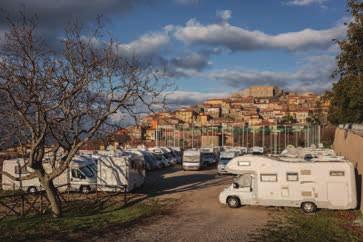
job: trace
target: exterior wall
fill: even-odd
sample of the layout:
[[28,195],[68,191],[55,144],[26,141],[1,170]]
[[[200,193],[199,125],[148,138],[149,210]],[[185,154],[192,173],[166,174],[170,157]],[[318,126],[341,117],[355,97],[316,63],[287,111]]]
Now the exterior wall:
[[241,93],[242,96],[246,96],[261,97],[271,97],[275,96],[279,94],[279,91],[277,87],[271,86],[253,86],[246,89],[244,89]]
[[221,145],[221,137],[219,136],[201,136],[201,147],[219,146]]
[[361,212],[363,212],[363,205],[362,201],[363,195],[362,177],[363,171],[363,134],[361,135],[354,133],[354,131],[342,129],[343,128],[337,128],[335,132],[335,136],[334,140],[333,147],[337,154],[343,156],[354,163],[358,173],[357,182],[357,192],[358,204],[360,208]]

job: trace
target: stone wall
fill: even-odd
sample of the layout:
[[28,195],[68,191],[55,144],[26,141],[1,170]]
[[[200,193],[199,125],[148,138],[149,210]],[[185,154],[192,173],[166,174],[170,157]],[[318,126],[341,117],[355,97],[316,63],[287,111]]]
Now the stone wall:
[[349,129],[337,128],[335,132],[335,136],[334,140],[333,147],[337,154],[343,156],[354,163],[357,169],[357,184],[358,200],[360,208],[363,213],[363,189],[362,183],[363,165],[363,133],[359,132],[355,132],[354,130]]

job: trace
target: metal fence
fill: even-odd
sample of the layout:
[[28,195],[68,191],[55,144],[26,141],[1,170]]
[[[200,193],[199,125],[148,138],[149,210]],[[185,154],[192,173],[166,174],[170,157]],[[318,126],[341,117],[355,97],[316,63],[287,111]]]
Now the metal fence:
[[209,127],[194,127],[186,128],[182,127],[166,128],[160,128],[156,129],[154,139],[156,146],[175,146],[183,148],[181,149],[192,148],[198,148],[204,145],[202,142],[202,137],[218,137],[218,142],[217,146],[242,146],[246,147],[259,146],[263,147],[267,152],[274,153],[278,153],[289,145],[308,147],[314,144],[317,146],[321,143],[328,145],[332,143],[335,127],[331,127],[316,125],[307,125],[303,126],[299,125],[281,125],[257,127],[235,126],[221,125],[223,126]]

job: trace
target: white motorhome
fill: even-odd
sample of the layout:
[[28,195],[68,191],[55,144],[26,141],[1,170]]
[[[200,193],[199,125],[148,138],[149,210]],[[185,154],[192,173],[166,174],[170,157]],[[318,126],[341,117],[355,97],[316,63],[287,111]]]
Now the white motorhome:
[[[61,175],[54,179],[53,183],[61,191],[68,189],[72,191],[78,191],[84,193],[88,193],[96,189],[96,182],[95,163],[92,158],[84,156],[76,156],[70,163],[69,168],[64,171]],[[22,158],[7,160],[3,161],[2,189],[5,190],[21,189],[30,192],[35,192],[42,189],[38,178],[20,181],[15,181],[6,175],[8,174],[16,178],[20,178],[25,176],[32,172],[32,169],[27,166]],[[44,161],[43,166],[46,172],[50,172],[52,169],[50,164]]]
[[218,162],[218,156],[219,156],[217,148],[211,147],[205,147],[200,149],[202,163],[204,163],[206,165],[210,165],[214,164]]
[[201,154],[200,150],[196,149],[187,149],[189,150],[185,150],[183,154],[183,163],[182,165],[184,170],[200,170],[203,165],[202,162],[201,158]]
[[150,151],[157,160],[161,161],[164,167],[168,167],[172,165],[172,162],[165,157],[164,152],[160,147],[152,147],[154,148],[149,148],[148,151]]
[[136,188],[140,187],[144,184],[145,176],[145,169],[144,162],[140,158],[140,156],[131,154],[127,154],[120,152],[116,151],[112,153],[104,153],[100,155],[97,155],[94,157],[98,159],[97,166],[97,188],[100,190],[113,192],[122,190],[131,191]]
[[264,147],[256,146],[252,146],[254,147],[249,148],[249,153],[251,154],[260,155],[264,154]]
[[243,205],[279,206],[296,207],[300,207],[307,213],[314,212],[317,208],[338,209],[353,209],[357,206],[355,173],[353,163],[346,161],[306,161],[301,159],[293,161],[284,161],[277,158],[262,156],[247,155],[234,158],[227,164],[226,169],[229,173],[237,175],[234,180],[233,184],[220,193],[219,198],[220,202],[234,208]]
[[220,158],[218,163],[217,172],[217,173],[221,175],[222,174],[228,174],[228,173],[225,169],[225,168],[229,161],[237,156],[238,156],[238,152],[234,151],[224,151],[220,153]]

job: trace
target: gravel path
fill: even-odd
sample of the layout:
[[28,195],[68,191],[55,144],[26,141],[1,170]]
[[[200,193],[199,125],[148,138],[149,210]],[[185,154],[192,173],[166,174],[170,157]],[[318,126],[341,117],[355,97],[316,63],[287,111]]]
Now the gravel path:
[[112,232],[96,239],[98,241],[209,241],[248,241],[248,234],[254,231],[256,227],[264,225],[267,221],[269,216],[269,209],[258,207],[244,207],[237,209],[231,209],[219,203],[218,198],[218,194],[225,187],[230,184],[231,177],[222,177],[216,176],[216,170],[212,169],[200,171],[184,171],[178,168],[170,168],[160,171],[151,172],[147,179],[145,186],[141,192],[161,199],[166,198],[177,198],[177,203],[171,214],[160,216],[144,220],[141,225],[136,225],[126,231],[124,230]]

